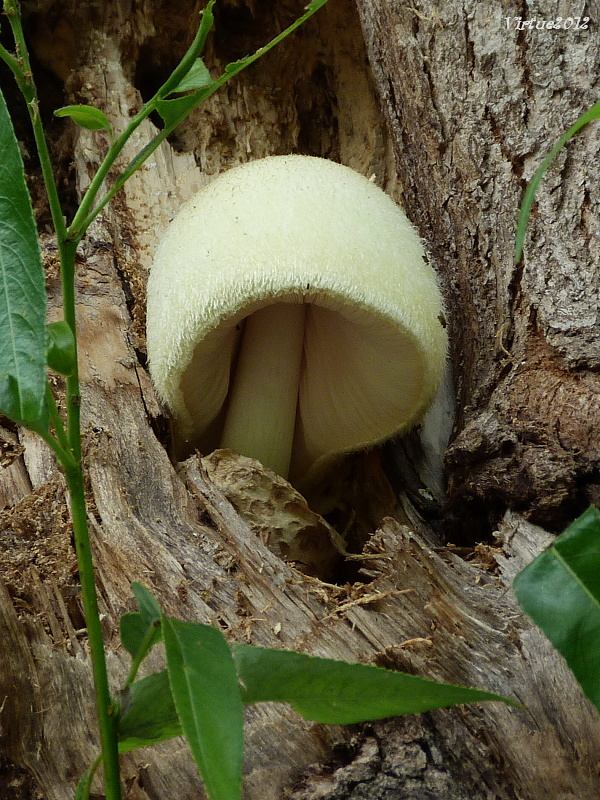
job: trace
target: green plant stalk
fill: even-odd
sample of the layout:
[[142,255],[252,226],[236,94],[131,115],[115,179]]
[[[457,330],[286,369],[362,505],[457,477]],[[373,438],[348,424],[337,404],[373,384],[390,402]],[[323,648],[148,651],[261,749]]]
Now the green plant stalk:
[[92,666],[96,695],[96,705],[99,722],[106,800],[121,800],[121,795],[117,730],[119,713],[119,707],[110,694],[102,631],[98,607],[94,575],[94,570],[88,526],[83,474],[79,464],[69,469],[65,470],[70,493],[71,508],[84,611],[92,660]]
[[76,241],[80,240],[83,233],[95,218],[127,181],[185,118],[200,104],[206,100],[232,78],[264,55],[299,27],[327,2],[327,0],[316,0],[308,6],[305,13],[279,34],[252,55],[228,65],[222,75],[209,86],[197,92],[194,106],[183,111],[147,144],[116,179],[111,188],[96,206],[92,208],[96,196],[109,170],[134,130],[157,108],[157,104],[171,93],[189,70],[203,48],[209,30],[212,25],[211,8],[215,2],[210,2],[202,13],[203,19],[197,35],[178,68],[174,72],[151,100],[147,102],[111,147],[92,182],[68,231],[68,235]]
[[65,465],[73,466],[74,462],[70,451],[63,449],[55,437],[46,429],[35,424],[28,425],[29,429],[36,433],[48,444],[55,454],[60,463],[64,466]]
[[[20,19],[17,0],[4,0],[4,10],[12,28],[16,49],[16,58],[0,44],[0,56],[10,68],[27,103],[57,238],[60,259],[64,317],[72,332],[75,344],[75,370],[67,379],[67,428],[66,433],[52,397],[49,405],[50,416],[57,438],[47,431],[36,430],[52,448],[64,469],[68,484],[83,603],[91,654],[102,749],[86,784],[88,795],[93,773],[102,759],[104,766],[105,800],[121,800],[117,731],[119,708],[110,694],[102,633],[98,609],[93,562],[88,527],[81,453],[80,397],[77,363],[77,335],[75,295],[75,257],[77,247],[92,221],[130,177],[195,107],[208,98],[235,75],[274,47],[320,8],[327,0],[313,0],[304,15],[253,55],[228,66],[222,76],[207,88],[194,93],[194,105],[185,109],[174,119],[135,157],[98,204],[94,207],[95,200],[112,166],[136,128],[157,108],[157,104],[175,90],[202,50],[213,22],[211,10],[215,0],[211,0],[202,14],[202,21],[193,43],[179,65],[152,100],[142,108],[110,148],[83,199],[70,227],[66,227],[52,170],[51,160],[39,114],[38,100]],[[132,666],[130,676],[132,681],[137,671],[138,664]]]
[[69,489],[72,518],[83,606],[91,655],[97,713],[100,733],[106,800],[120,800],[121,796],[119,757],[117,736],[118,710],[110,694],[103,638],[98,608],[94,566],[92,557],[88,527],[82,463],[79,377],[78,370],[75,283],[75,258],[77,243],[66,239],[66,229],[59,245],[64,318],[73,333],[75,348],[74,371],[66,380],[67,426],[66,436],[74,464],[68,467],[63,463]]
[[131,667],[123,687],[124,690],[131,685],[134,681],[141,664],[148,654],[151,647],[155,632],[157,627],[160,627],[160,620],[157,620],[156,625],[149,628],[132,663]]
[[13,0],[4,0],[4,10],[9,20],[14,37],[17,56],[15,57],[2,47],[0,55],[11,69],[21,92],[24,96],[31,121],[35,140],[48,196],[50,209],[58,241],[59,251],[62,242],[66,237],[66,228],[51,165],[50,157],[39,113],[37,93],[32,74],[17,3]]
[[9,20],[15,41],[17,58],[5,51],[0,54],[11,69],[27,104],[48,197],[59,250],[64,316],[72,331],[75,344],[75,370],[67,379],[67,437],[69,450],[65,450],[63,434],[55,427],[60,443],[47,433],[37,430],[53,449],[64,469],[68,485],[84,613],[90,647],[104,770],[106,800],[120,800],[121,796],[117,733],[118,713],[110,695],[103,639],[98,610],[94,570],[87,521],[83,474],[81,460],[80,398],[77,364],[77,335],[75,311],[75,257],[77,242],[69,241],[52,169],[50,156],[39,113],[37,94],[32,74],[16,0],[4,0],[4,10]]
[[68,230],[68,237],[78,244],[93,220],[135,170],[129,171],[123,180],[118,180],[118,188],[114,186],[99,205],[91,211],[98,193],[109,171],[133,133],[146,118],[155,110],[157,102],[169,94],[189,71],[202,50],[213,21],[211,10],[215,0],[211,0],[205,9],[201,12],[202,20],[194,40],[178,66],[152,99],[146,103],[130,122],[118,138],[113,142],[90,184]]
[[530,181],[525,192],[518,217],[514,256],[516,265],[520,262],[523,251],[529,215],[539,186],[546,171],[557,154],[579,130],[590,122],[600,118],[600,100],[578,118],[574,124],[564,133],[550,153],[546,156]]
[[50,420],[55,432],[57,440],[60,446],[66,453],[70,453],[70,447],[61,416],[60,416],[49,381],[47,382],[46,391],[46,402],[48,407]]
[[76,462],[80,465],[82,456],[81,449],[80,398],[78,363],[78,348],[76,310],[75,279],[75,261],[77,242],[66,240],[66,229],[64,235],[65,237],[59,247],[61,270],[61,280],[64,318],[73,333],[75,353],[73,373],[66,378],[67,425],[67,437]]
[[[31,122],[57,239],[61,269],[61,279],[65,320],[72,330],[77,356],[77,343],[75,309],[75,255],[77,243],[69,240],[51,164],[51,159],[39,113],[37,93],[33,79],[27,50],[17,5],[15,0],[4,0],[4,8],[10,23],[15,42],[17,59],[6,51],[0,51],[0,55],[10,68],[25,99]],[[67,416],[68,438],[77,463],[81,458],[79,382],[76,366],[73,374],[67,380]]]

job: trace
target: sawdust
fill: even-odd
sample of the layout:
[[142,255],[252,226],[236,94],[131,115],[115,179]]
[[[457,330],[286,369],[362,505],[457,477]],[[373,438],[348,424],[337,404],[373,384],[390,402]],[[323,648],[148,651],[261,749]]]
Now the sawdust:
[[60,588],[76,583],[77,564],[75,552],[72,543],[71,523],[65,496],[65,487],[62,479],[58,478],[42,485],[19,503],[9,509],[0,512],[0,531],[2,538],[2,547],[0,551],[0,575],[13,596],[27,596],[31,570],[34,567],[42,581],[51,581]]

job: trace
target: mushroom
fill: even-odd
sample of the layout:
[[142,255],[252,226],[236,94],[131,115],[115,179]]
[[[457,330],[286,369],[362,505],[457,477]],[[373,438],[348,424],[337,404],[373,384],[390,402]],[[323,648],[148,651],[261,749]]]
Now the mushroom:
[[221,446],[257,459],[302,490],[320,480],[343,454],[370,447],[405,431],[421,417],[434,396],[445,366],[447,341],[442,321],[442,301],[434,271],[425,259],[421,239],[401,209],[377,186],[348,167],[318,158],[294,155],[267,157],[232,169],[213,180],[184,205],[167,229],[158,247],[148,283],[147,338],[150,371],[159,396],[175,416],[176,456],[183,458],[197,448],[206,453]]

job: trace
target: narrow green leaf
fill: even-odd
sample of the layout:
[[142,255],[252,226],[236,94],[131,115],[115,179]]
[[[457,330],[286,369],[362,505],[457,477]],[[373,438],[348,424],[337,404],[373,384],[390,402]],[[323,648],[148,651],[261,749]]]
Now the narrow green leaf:
[[18,144],[3,96],[0,91],[0,412],[18,423],[44,429],[48,428],[48,413],[45,400],[46,380],[46,304],[45,279],[34,218]]
[[200,53],[203,51],[207,38],[214,24],[214,14],[211,12],[215,4],[216,0],[209,0],[209,1],[204,9],[200,11],[201,23],[197,35],[197,52]]
[[130,612],[122,615],[120,619],[120,636],[122,644],[134,659],[140,655],[139,651],[145,641],[150,627],[154,632],[151,640],[149,644],[148,650],[153,646],[162,640],[162,632],[160,624],[155,626],[149,624],[139,612]]
[[89,800],[91,792],[93,780],[98,768],[102,763],[102,754],[99,754],[90,767],[82,775],[77,785],[74,800]]
[[535,197],[538,188],[546,171],[557,154],[579,130],[591,121],[600,118],[600,101],[598,101],[573,124],[558,142],[536,171],[527,188],[522,202],[518,219],[515,246],[515,259],[517,263],[521,260],[529,216]]
[[138,582],[132,582],[132,589],[135,597],[138,603],[138,607],[140,612],[149,625],[161,619],[161,610],[158,602],[151,592]]
[[67,376],[72,375],[75,368],[75,342],[71,329],[65,320],[52,323],[47,326],[47,358],[48,366],[60,374]]
[[[203,50],[215,20],[212,10],[216,0],[209,0],[206,6],[200,13],[200,25],[191,45],[179,64],[158,91],[154,99],[156,101],[154,107],[159,108],[161,103],[165,102],[165,98],[176,92],[187,91],[180,86],[186,83],[190,72],[198,77],[203,76],[209,80],[206,84],[201,82],[194,86],[188,85],[187,90],[196,89],[200,86],[210,85],[211,81],[207,70],[204,74],[202,68],[206,68],[199,57]],[[165,115],[169,116],[169,105],[164,108]],[[202,67],[198,66],[198,62],[202,63]]]
[[[187,96],[169,100],[160,100],[156,102],[156,109],[167,127],[176,124],[183,119],[197,106],[237,74],[267,53],[299,27],[325,4],[328,0],[313,0],[305,9],[305,13],[264,46],[260,48],[253,54],[228,64],[220,77],[204,87]],[[203,18],[202,25],[208,20],[208,16]],[[209,19],[212,26],[212,12]],[[210,10],[208,6],[204,13]]]
[[347,724],[425,711],[467,702],[499,701],[515,704],[507,698],[480,690],[439,683],[417,677],[364,664],[355,664],[313,657],[292,651],[265,649],[237,643],[233,648],[234,660],[243,689],[242,700],[245,704],[266,701],[288,702],[306,719],[333,724]]
[[257,60],[271,50],[305,22],[317,11],[324,6],[327,0],[314,0],[305,7],[305,13],[298,18],[288,27],[264,46],[260,48],[253,54],[226,65],[223,76],[219,80],[219,85],[225,82]]
[[54,115],[59,118],[68,117],[81,127],[91,130],[105,130],[112,133],[112,127],[106,115],[100,110],[92,106],[86,105],[71,105],[55,110]]
[[517,575],[514,581],[515,594],[522,608],[540,628],[565,659],[591,702],[600,710],[600,513],[597,508],[591,507],[559,536],[553,544]]
[[172,696],[167,670],[163,670],[133,683],[126,691],[122,700],[118,731],[119,749],[121,753],[158,743],[174,737],[182,735],[182,729]]
[[138,603],[139,612],[131,612],[123,614],[120,620],[120,632],[121,642],[134,659],[142,659],[146,653],[140,653],[140,648],[144,647],[147,652],[156,644],[162,640],[161,613],[157,600],[147,589],[137,582],[132,582],[132,589]]
[[190,70],[187,74],[171,93],[177,93],[197,90],[211,85],[213,81],[209,71],[201,58],[197,58]]
[[88,769],[81,777],[77,785],[74,797],[74,800],[85,800],[89,797],[89,793],[87,791],[88,787],[89,771]]
[[168,100],[160,100],[156,102],[156,109],[166,125],[168,126],[182,119],[186,116],[210,93],[210,89],[201,89],[192,94],[181,97]]
[[243,710],[236,672],[230,650],[221,632],[209,626],[163,617],[162,622],[170,685],[181,725],[211,800],[240,800],[243,750]]

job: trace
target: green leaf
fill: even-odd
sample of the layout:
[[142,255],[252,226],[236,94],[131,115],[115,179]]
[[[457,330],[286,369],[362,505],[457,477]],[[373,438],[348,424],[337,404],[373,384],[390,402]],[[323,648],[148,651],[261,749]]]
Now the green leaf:
[[134,659],[138,657],[140,649],[146,639],[150,626],[154,631],[152,638],[149,643],[148,650],[153,646],[162,640],[162,632],[160,624],[149,626],[147,622],[141,614],[137,612],[130,612],[122,615],[120,619],[120,636],[122,644]]
[[106,115],[100,110],[92,106],[86,105],[71,105],[55,110],[54,115],[59,118],[68,117],[72,118],[75,123],[84,128],[91,130],[105,130],[112,133],[112,127]]
[[47,358],[48,366],[60,374],[67,376],[72,375],[74,371],[76,355],[75,350],[75,342],[71,329],[66,321],[58,321],[47,326]]
[[197,52],[200,53],[203,51],[207,38],[214,24],[214,15],[212,11],[215,4],[216,0],[209,0],[209,1],[204,9],[200,11],[201,23],[197,35]]
[[306,719],[333,724],[348,724],[394,716],[421,712],[467,702],[498,701],[514,704],[511,700],[498,695],[474,689],[439,683],[417,677],[364,664],[355,664],[313,657],[292,651],[265,649],[237,643],[233,646],[234,660],[243,689],[242,702],[247,703],[266,701],[288,702]]
[[230,650],[221,632],[209,626],[163,617],[162,622],[169,678],[175,704],[183,730],[211,800],[239,800],[241,793],[241,782],[243,751],[243,710],[236,672]]
[[187,74],[171,93],[193,91],[210,86],[213,82],[212,78],[209,71],[201,58],[197,58],[190,70]]
[[174,737],[182,735],[182,729],[172,696],[167,670],[163,670],[133,683],[126,691],[122,700],[121,712],[118,729],[119,749],[121,753],[158,743]]
[[204,98],[212,94],[211,87],[200,89],[192,94],[181,97],[168,100],[160,100],[156,102],[156,109],[166,125],[168,126],[178,122],[190,113],[196,106],[202,102]]
[[600,710],[600,513],[597,508],[591,507],[559,536],[553,544],[517,575],[514,581],[515,594],[522,608],[540,628],[565,659],[591,702]]
[[139,612],[131,612],[123,614],[120,620],[120,632],[121,642],[133,658],[143,658],[146,653],[139,653],[142,646],[147,652],[156,644],[162,640],[161,617],[161,612],[157,601],[147,589],[137,582],[132,582],[132,588],[138,604]]
[[[264,46],[258,49],[255,53],[231,63],[227,64],[221,76],[193,93],[184,97],[168,100],[157,100],[156,109],[167,126],[173,126],[182,120],[197,106],[237,74],[271,50],[307,20],[327,2],[327,0],[313,0],[305,9],[305,13]],[[203,16],[202,25],[206,27],[205,39],[212,24],[212,13]],[[212,7],[212,3],[206,8],[204,13],[209,12]],[[181,81],[176,89],[181,92]],[[169,94],[174,90],[169,90]]]
[[34,218],[18,144],[2,93],[0,91],[0,413],[23,425],[48,429],[48,413],[45,400],[46,380],[46,304],[45,279]]
[[305,8],[305,13],[295,20],[292,24],[253,54],[226,65],[223,75],[218,81],[219,86],[227,81],[271,50],[305,22],[315,13],[324,6],[327,0],[313,0]]
[[528,185],[522,202],[518,219],[515,246],[515,259],[517,263],[521,260],[529,216],[535,197],[538,188],[546,171],[557,154],[579,130],[591,121],[600,118],[600,100],[595,105],[582,115],[561,138],[537,170]]
[[[209,0],[206,7],[200,12],[201,22],[193,44],[181,63],[159,91],[155,105],[157,111],[167,127],[175,126],[191,112],[195,106],[199,104],[218,88],[216,83],[212,81],[210,74],[199,55],[202,51],[209,33],[214,23],[214,16],[212,12],[215,0]],[[193,95],[168,100],[164,99],[174,92],[180,92],[190,90],[195,90]],[[194,58],[186,72],[184,65],[186,61],[190,57]],[[177,78],[178,73],[183,77]]]
[[81,777],[77,785],[74,797],[74,800],[85,800],[89,795],[87,792],[88,786],[89,772],[89,768]]
[[161,610],[158,602],[151,592],[138,582],[132,582],[132,590],[137,601],[139,610],[143,617],[149,625],[161,619]]

